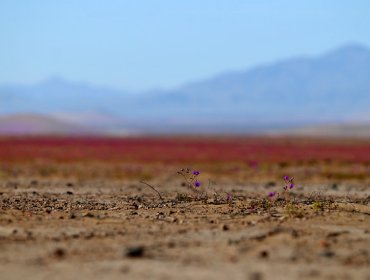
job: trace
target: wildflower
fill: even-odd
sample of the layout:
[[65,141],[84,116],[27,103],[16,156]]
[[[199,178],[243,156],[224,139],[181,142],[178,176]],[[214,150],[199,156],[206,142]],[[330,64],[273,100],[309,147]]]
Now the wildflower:
[[292,182],[289,187],[290,189],[294,188],[294,184]]
[[232,195],[228,193],[227,196],[226,200],[227,198],[227,201],[231,201],[232,199]]
[[273,198],[276,194],[276,192],[270,192],[269,195],[270,198]]
[[198,181],[195,181],[194,184],[195,187],[200,187],[201,185],[202,184]]
[[286,181],[290,180],[289,179],[289,175],[288,177],[287,175],[282,178]]
[[198,171],[193,171],[193,173],[192,174],[196,176],[200,174],[200,172]]

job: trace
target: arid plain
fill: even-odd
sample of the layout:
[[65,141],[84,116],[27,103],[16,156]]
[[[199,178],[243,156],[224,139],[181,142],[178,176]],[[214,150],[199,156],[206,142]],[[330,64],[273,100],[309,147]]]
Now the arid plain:
[[[370,279],[370,139],[234,137],[73,138],[43,137],[13,138],[3,137],[0,141],[0,279],[226,279]],[[284,175],[293,178],[293,187],[285,189]]]

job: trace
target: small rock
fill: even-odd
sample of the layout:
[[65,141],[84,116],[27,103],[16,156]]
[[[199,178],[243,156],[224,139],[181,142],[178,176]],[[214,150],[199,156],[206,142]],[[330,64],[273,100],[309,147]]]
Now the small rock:
[[64,258],[66,253],[64,249],[60,248],[56,248],[53,253],[54,256],[58,258]]
[[332,232],[329,232],[327,235],[328,238],[340,236],[341,234],[350,233],[347,231],[336,231]]
[[310,269],[306,271],[303,271],[299,274],[305,278],[309,277],[310,278],[318,278],[320,275],[320,271],[316,269]]
[[250,274],[249,277],[250,280],[262,280],[263,278],[263,276],[261,272],[254,272]]
[[166,217],[164,220],[167,222],[172,223],[176,222],[179,220],[175,217]]
[[322,248],[329,248],[330,247],[330,243],[326,240],[325,239],[321,239],[319,243]]
[[84,237],[84,238],[88,240],[94,237],[95,235],[95,233],[93,232],[88,232],[90,233],[86,233]]
[[276,186],[276,182],[272,181],[268,182],[265,184],[265,188],[271,188]]
[[335,253],[334,252],[329,250],[326,250],[322,252],[319,254],[321,257],[331,258],[334,257]]
[[261,258],[268,258],[269,254],[269,252],[265,250],[264,250],[260,252],[259,255]]
[[299,237],[299,233],[295,230],[293,229],[292,228],[291,233],[292,238],[298,238]]
[[233,255],[229,257],[229,261],[232,263],[236,263],[238,260],[236,256],[234,255]]
[[73,192],[71,191],[67,191],[66,194],[69,195],[73,195]]
[[228,231],[229,230],[229,226],[225,224],[222,226],[222,230],[224,231]]
[[134,258],[138,258],[143,256],[145,250],[143,246],[131,246],[133,247],[128,247],[125,254],[128,257]]
[[87,217],[90,218],[94,217],[94,214],[90,212],[83,214],[83,217]]

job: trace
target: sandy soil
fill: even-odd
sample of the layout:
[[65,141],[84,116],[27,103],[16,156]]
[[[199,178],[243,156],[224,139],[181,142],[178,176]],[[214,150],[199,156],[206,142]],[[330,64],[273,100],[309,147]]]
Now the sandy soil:
[[[362,182],[330,184],[306,183],[295,190],[288,200],[280,199],[272,202],[265,198],[269,191],[279,189],[280,185],[244,182],[226,179],[207,189],[208,198],[202,200],[194,199],[195,195],[183,186],[180,178],[171,177],[152,182],[161,193],[163,200],[152,190],[139,182],[103,179],[83,180],[70,180],[62,177],[40,178],[22,175],[15,178],[0,177],[0,279],[227,279],[370,279],[370,185]],[[232,194],[232,201],[226,201],[226,192]]]

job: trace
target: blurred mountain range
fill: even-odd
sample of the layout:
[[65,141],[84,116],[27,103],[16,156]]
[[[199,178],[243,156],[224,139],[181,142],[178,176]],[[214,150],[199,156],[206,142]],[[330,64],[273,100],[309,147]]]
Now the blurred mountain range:
[[[71,82],[58,77],[54,77],[34,85],[0,85],[0,133],[22,133],[22,126],[25,133],[52,132],[57,134],[61,126],[60,133],[103,133],[116,134],[139,133],[210,133],[214,132],[225,133],[255,133],[284,130],[291,128],[304,127],[320,126],[331,124],[347,127],[353,123],[362,129],[369,128],[370,120],[370,49],[357,45],[348,45],[316,57],[300,57],[260,66],[244,71],[229,72],[212,78],[188,84],[169,90],[156,90],[137,93],[101,87],[97,87],[82,83]],[[32,125],[27,126],[27,119],[32,121]],[[43,124],[36,126],[37,120]]]

